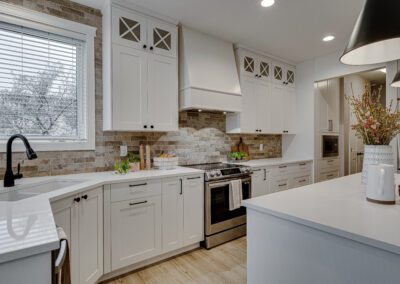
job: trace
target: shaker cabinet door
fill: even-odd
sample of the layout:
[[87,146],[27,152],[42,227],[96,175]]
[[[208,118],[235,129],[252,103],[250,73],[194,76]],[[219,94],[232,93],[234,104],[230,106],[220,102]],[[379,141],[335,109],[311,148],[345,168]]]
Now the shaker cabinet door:
[[111,208],[111,222],[112,226],[111,239],[111,266],[113,270],[127,266],[157,255],[161,253],[161,196],[154,196],[152,197],[147,197],[112,203]]
[[147,114],[147,54],[143,51],[116,45],[113,45],[113,82],[112,91],[113,95],[112,104],[113,130],[139,131],[146,130],[145,125]]

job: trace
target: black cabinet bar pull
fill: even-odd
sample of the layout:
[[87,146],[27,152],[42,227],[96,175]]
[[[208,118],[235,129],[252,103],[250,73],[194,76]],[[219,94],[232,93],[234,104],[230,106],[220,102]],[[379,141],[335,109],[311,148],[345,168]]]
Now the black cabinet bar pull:
[[279,186],[280,187],[288,185],[286,184],[281,184],[277,186]]
[[306,163],[301,163],[298,165],[302,166],[306,165]]
[[147,203],[147,199],[146,201],[131,203],[128,204],[131,206],[133,206],[142,204],[146,204]]
[[180,179],[180,195],[184,194],[183,193],[183,181],[184,180]]
[[202,177],[190,177],[192,178],[187,178],[188,180],[199,179]]
[[129,187],[133,187],[146,186],[147,184],[148,183],[144,183],[140,184],[133,184],[129,185]]
[[279,166],[279,168],[287,168],[287,166],[286,165],[283,165]]

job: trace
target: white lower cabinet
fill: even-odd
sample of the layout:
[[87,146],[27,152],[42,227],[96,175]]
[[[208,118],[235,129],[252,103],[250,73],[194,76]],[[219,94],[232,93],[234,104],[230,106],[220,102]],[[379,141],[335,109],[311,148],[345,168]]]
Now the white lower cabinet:
[[71,278],[73,284],[94,283],[103,275],[103,195],[102,188],[97,188],[79,194],[56,201],[51,204],[56,225],[62,227],[66,233],[69,241],[71,265]]
[[162,187],[162,221],[163,225],[162,234],[162,241],[163,251],[166,252],[180,248],[183,244],[183,200],[183,182],[182,178],[173,178],[169,179],[163,180]]
[[252,181],[252,197],[256,197],[272,193],[290,189],[307,185],[311,183],[311,170],[312,172],[311,162],[299,162],[297,163],[283,164],[272,166],[260,168],[253,168]]
[[198,243],[203,240],[204,216],[204,185],[203,174],[197,175],[181,176],[157,180],[151,179],[125,183],[113,184],[104,187],[105,245],[104,269],[106,273],[122,268],[140,263],[146,260]]
[[184,235],[183,237],[185,246],[197,243],[204,240],[204,183],[203,176],[192,176],[183,178],[183,191],[184,195],[183,218],[184,222],[183,229]]
[[146,197],[117,202],[111,204],[111,258],[112,270],[124,267],[146,259],[157,255],[161,253],[161,196]]
[[256,197],[264,195],[270,193],[269,175],[269,171],[265,168],[255,168],[257,169],[253,169],[252,180],[252,197]]
[[203,240],[204,191],[203,178],[199,176],[165,179],[162,184],[162,219],[163,225],[162,236],[163,252],[168,252],[186,246],[197,243]]

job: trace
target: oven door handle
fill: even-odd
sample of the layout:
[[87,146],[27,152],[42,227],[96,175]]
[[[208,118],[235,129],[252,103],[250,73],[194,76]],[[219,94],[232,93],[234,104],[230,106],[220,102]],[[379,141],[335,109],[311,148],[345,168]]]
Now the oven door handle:
[[[209,183],[208,186],[210,189],[223,186],[228,185],[234,180],[230,180],[230,181],[219,182],[213,183]],[[247,179],[242,179],[242,184],[250,184],[250,180],[252,179],[248,178],[245,178]]]

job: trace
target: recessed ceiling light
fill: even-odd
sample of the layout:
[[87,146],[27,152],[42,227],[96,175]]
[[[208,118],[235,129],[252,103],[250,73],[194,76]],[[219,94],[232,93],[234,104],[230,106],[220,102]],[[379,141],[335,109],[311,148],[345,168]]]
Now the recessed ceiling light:
[[261,6],[264,7],[269,7],[273,5],[274,5],[275,1],[276,0],[262,0],[261,2]]
[[323,40],[324,42],[328,42],[333,40],[336,38],[332,35],[328,35],[324,37]]
[[387,72],[386,68],[383,68],[378,70],[379,71],[386,74]]

